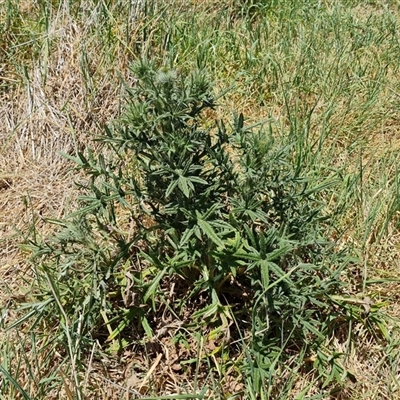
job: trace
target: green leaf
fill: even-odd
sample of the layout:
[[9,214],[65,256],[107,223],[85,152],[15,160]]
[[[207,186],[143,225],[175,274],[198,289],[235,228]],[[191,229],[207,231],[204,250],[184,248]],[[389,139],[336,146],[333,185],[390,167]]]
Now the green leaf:
[[29,319],[37,314],[41,314],[50,303],[54,302],[54,300],[51,296],[50,298],[42,302],[36,303],[29,303],[24,305],[20,307],[15,311],[19,312],[25,310],[30,309],[29,313],[24,314],[18,319],[8,326],[7,325],[6,331],[10,331],[25,322],[29,320]]
[[178,180],[175,180],[171,182],[168,187],[165,194],[166,197],[169,197],[173,190],[174,190],[178,183]]
[[102,202],[96,199],[93,199],[91,204],[85,207],[83,207],[76,211],[71,213],[67,216],[67,218],[71,218],[87,214],[91,211],[95,210],[102,206]]
[[216,220],[209,223],[214,227],[218,228],[223,229],[227,232],[231,232],[235,231],[234,227],[228,223],[223,221],[224,220]]
[[29,395],[19,384],[4,367],[0,364],[0,371],[3,376],[18,390],[25,400],[32,400],[32,399]]
[[148,288],[143,298],[143,301],[146,303],[149,298],[154,296],[156,293],[160,281],[163,277],[167,271],[167,268],[162,269],[164,270],[159,271],[159,272],[153,280],[149,287]]
[[[63,157],[81,166],[85,165],[87,161],[81,153],[79,153],[80,157],[75,157],[61,151],[57,152]],[[83,156],[83,160],[82,158]]]
[[213,316],[218,312],[219,308],[219,303],[213,303],[194,313],[193,316],[195,319],[200,318],[205,319]]
[[153,336],[153,332],[146,317],[144,316],[142,316],[141,319],[142,326],[147,336],[147,337],[151,339]]
[[188,177],[187,179],[192,182],[198,183],[206,185],[209,183],[203,179],[199,178],[200,177],[190,176],[192,177]]
[[268,261],[264,260],[260,260],[258,263],[260,267],[261,276],[263,285],[263,288],[267,288],[269,285],[269,267],[270,263]]
[[181,175],[178,179],[178,186],[179,188],[186,197],[189,198],[190,196],[190,191],[188,186],[187,179]]
[[[126,312],[125,312],[123,316],[122,316],[117,319],[121,319],[117,327],[110,334],[107,339],[107,341],[111,341],[115,339],[131,322],[133,319],[136,314],[137,316],[137,311],[134,307]],[[112,322],[112,320],[108,322]]]
[[225,245],[224,243],[218,236],[215,232],[212,227],[208,222],[201,219],[197,219],[198,224],[205,235],[218,246],[223,247],[221,248],[225,249]]
[[242,130],[244,125],[244,118],[243,113],[240,113],[238,120],[238,124],[237,126],[238,130]]
[[[295,266],[297,267],[294,267],[286,273],[285,274],[280,276],[279,279],[275,280],[266,288],[265,287],[265,291],[267,291],[269,290],[280,283],[280,282],[285,280],[291,287],[293,284],[293,283],[289,278],[292,273],[299,268],[299,266]],[[272,270],[272,267],[276,267],[274,271],[277,270],[281,272],[279,273],[283,273],[282,269],[277,266],[273,263],[270,263],[269,266]]]
[[189,228],[185,230],[181,238],[179,245],[182,249],[192,237],[194,233],[194,229],[193,228],[189,229]]
[[300,322],[304,327],[317,336],[318,336],[318,338],[322,340],[326,339],[324,335],[310,323],[307,321],[303,319]]
[[325,180],[325,181],[318,185],[312,188],[305,191],[305,195],[308,196],[311,194],[320,192],[338,183],[338,180],[336,179],[329,178]]
[[206,220],[212,215],[216,212],[217,209],[222,208],[222,207],[221,203],[217,202],[215,204],[211,206],[207,212],[201,217],[201,215],[196,211],[197,218],[200,218]]
[[268,261],[273,261],[280,258],[282,255],[287,254],[290,249],[291,251],[292,246],[288,245],[286,245],[272,251],[271,253],[267,254],[266,258],[264,258]]

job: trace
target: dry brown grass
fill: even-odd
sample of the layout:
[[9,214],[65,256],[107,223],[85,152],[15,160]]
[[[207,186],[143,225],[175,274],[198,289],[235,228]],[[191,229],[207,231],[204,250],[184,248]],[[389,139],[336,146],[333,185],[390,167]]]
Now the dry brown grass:
[[[35,222],[39,235],[51,235],[51,228],[42,222],[46,218],[61,218],[76,207],[76,194],[74,190],[74,181],[77,177],[75,172],[71,171],[71,163],[58,153],[75,154],[75,149],[84,150],[93,136],[100,133],[102,124],[114,118],[118,112],[120,89],[115,69],[95,80],[96,93],[90,93],[82,73],[82,41],[85,36],[87,27],[78,23],[66,10],[62,10],[51,22],[48,32],[48,39],[52,44],[51,54],[43,47],[38,57],[27,70],[27,79],[15,79],[15,71],[10,71],[8,76],[2,76],[3,81],[12,82],[11,88],[1,92],[0,109],[0,234],[1,241],[0,256],[0,305],[6,309],[11,309],[28,300],[30,287],[34,277],[27,259],[28,255],[21,252],[18,247]],[[110,368],[106,374],[102,369],[101,376],[108,376],[108,380],[97,384],[100,393],[105,394],[93,398],[114,398],[109,395],[115,381],[123,383]],[[93,48],[90,54],[92,65],[101,65],[102,53]],[[23,330],[13,339],[16,343],[29,342],[29,333]],[[29,384],[29,373],[25,370],[19,372],[20,384],[24,387]],[[27,345],[19,351],[26,351],[24,357],[35,359],[36,355]],[[45,360],[42,365],[54,365],[62,361],[62,356],[57,360]],[[11,323],[16,315],[10,310],[5,322]],[[59,398],[56,392],[48,394],[48,399]],[[33,3],[25,2],[24,9],[34,8]],[[121,364],[117,363],[113,371],[121,371]],[[5,333],[0,332],[0,339],[5,337]],[[36,371],[41,375],[46,371]],[[122,64],[120,71],[125,71]]]

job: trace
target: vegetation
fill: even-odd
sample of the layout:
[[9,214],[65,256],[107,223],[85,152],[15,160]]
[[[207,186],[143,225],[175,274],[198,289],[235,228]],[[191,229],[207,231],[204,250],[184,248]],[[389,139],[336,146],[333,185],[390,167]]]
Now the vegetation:
[[24,3],[12,0],[0,6],[3,21],[1,95],[8,102],[1,110],[6,134],[1,139],[0,203],[17,211],[4,214],[1,290],[0,398],[29,398],[264,399],[394,398],[397,389],[398,347],[396,307],[398,185],[396,134],[398,104],[399,8],[386,2],[264,1],[213,3],[147,1],[131,5],[124,2]]

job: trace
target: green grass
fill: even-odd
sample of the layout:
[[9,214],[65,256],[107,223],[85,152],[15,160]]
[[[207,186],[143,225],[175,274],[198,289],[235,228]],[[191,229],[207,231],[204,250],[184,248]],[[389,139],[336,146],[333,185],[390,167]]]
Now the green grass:
[[[0,398],[79,398],[124,398],[127,386],[132,398],[172,398],[327,399],[335,392],[346,398],[388,399],[397,397],[398,379],[397,307],[399,180],[398,170],[399,86],[398,77],[400,9],[394,1],[297,1],[168,2],[146,1],[135,4],[117,1],[42,2],[34,3],[11,0],[0,4],[0,82],[2,124],[0,177],[11,189],[0,189],[5,218],[1,226],[14,225],[19,237],[4,235],[4,272],[0,277]],[[230,130],[234,114],[244,113],[246,127],[264,120],[260,130],[279,145],[291,144],[284,158],[314,184],[313,202],[322,205],[322,214],[331,217],[318,228],[323,236],[335,242],[334,253],[358,257],[358,261],[345,264],[338,279],[348,287],[329,294],[329,311],[319,322],[330,327],[317,336],[318,347],[303,347],[295,340],[302,336],[294,327],[266,345],[263,335],[275,322],[255,311],[264,310],[261,303],[249,310],[250,299],[243,300],[243,314],[237,305],[213,303],[213,293],[180,297],[184,278],[204,286],[196,271],[180,271],[172,277],[151,258],[135,251],[133,261],[126,257],[103,274],[103,263],[115,254],[119,237],[133,239],[136,229],[122,209],[116,208],[121,232],[108,233],[98,228],[84,232],[77,197],[83,194],[69,185],[74,180],[86,185],[85,171],[70,172],[73,162],[58,155],[60,151],[73,158],[93,147],[94,167],[101,165],[98,154],[102,150],[107,162],[114,152],[93,141],[106,133],[103,125],[118,126],[114,121],[122,115],[128,87],[138,83],[129,65],[144,57],[163,67],[175,69],[184,76],[200,68],[211,80],[213,93],[227,92],[218,99],[216,110],[208,110],[199,121],[205,127],[212,127],[215,119],[223,119]],[[214,247],[233,239],[206,219],[198,225]],[[11,251],[23,266],[32,265],[22,284],[9,279],[8,256]],[[15,250],[19,241],[23,251],[36,251],[45,242],[50,258],[29,264],[28,255]],[[69,243],[72,238],[85,245],[74,248],[72,258],[59,250],[60,239]],[[25,216],[4,210],[21,210],[19,199],[24,195],[28,202]],[[263,290],[280,287],[263,274]],[[129,174],[138,166],[125,157],[121,161]],[[61,217],[74,210],[77,218],[66,223]],[[103,299],[101,289],[110,282],[110,275],[114,282]],[[167,335],[156,340],[164,325],[170,325]],[[132,272],[132,262],[141,266],[139,275]],[[186,315],[183,326],[172,324]],[[9,293],[24,293],[23,301]],[[313,329],[304,318],[303,330]],[[180,182],[183,194],[191,189]],[[54,241],[55,231],[65,236]],[[217,291],[227,275],[214,287]],[[135,315],[131,309],[139,301]],[[32,185],[22,179],[25,173]]]

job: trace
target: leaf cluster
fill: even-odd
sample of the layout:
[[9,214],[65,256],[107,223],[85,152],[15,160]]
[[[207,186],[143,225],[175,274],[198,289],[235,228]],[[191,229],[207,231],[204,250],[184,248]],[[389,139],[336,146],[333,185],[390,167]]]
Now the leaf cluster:
[[80,183],[82,207],[65,221],[55,221],[64,228],[51,240],[35,244],[36,257],[41,256],[42,288],[51,281],[52,295],[60,299],[56,303],[64,318],[71,319],[72,330],[79,326],[81,334],[120,340],[123,346],[145,334],[150,338],[154,335],[152,321],[166,311],[178,317],[184,314],[189,304],[200,304],[193,315],[194,320],[231,326],[233,320],[240,320],[239,330],[252,332],[250,366],[257,360],[267,360],[272,349],[277,349],[278,358],[285,357],[284,349],[297,347],[309,352],[323,345],[334,327],[351,318],[347,307],[340,308],[333,296],[342,292],[345,285],[342,278],[350,261],[345,252],[339,253],[326,237],[329,221],[323,211],[323,191],[329,184],[329,179],[322,184],[306,171],[297,157],[295,143],[283,138],[274,138],[272,128],[261,125],[246,128],[243,114],[235,114],[231,125],[210,118],[216,105],[211,83],[204,71],[195,71],[186,75],[173,69],[159,68],[147,61],[140,61],[131,69],[137,81],[133,87],[127,87],[126,106],[122,116],[112,127],[106,127],[104,136],[97,139],[101,146],[101,152],[88,151],[71,157],[88,178]]

